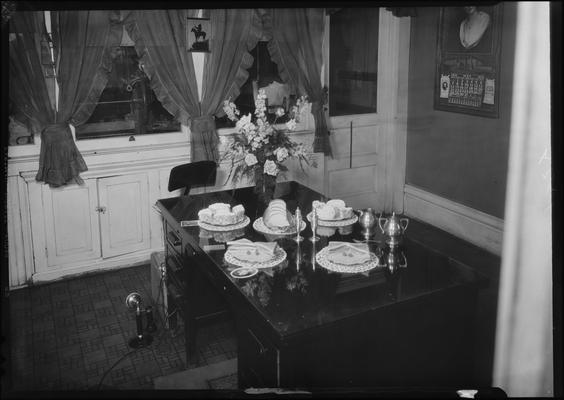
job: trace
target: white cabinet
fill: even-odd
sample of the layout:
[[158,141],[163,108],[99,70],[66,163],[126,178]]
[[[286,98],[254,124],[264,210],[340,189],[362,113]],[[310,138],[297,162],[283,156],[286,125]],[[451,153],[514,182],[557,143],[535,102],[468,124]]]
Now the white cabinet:
[[51,188],[47,185],[30,183],[32,193],[39,185],[41,195],[39,199],[31,197],[30,205],[35,263],[34,280],[49,280],[71,274],[108,267],[107,259],[116,258],[115,266],[125,261],[117,257],[151,250],[151,236],[148,173],[138,173],[116,176],[85,179],[83,185],[71,185],[59,188]]
[[110,257],[150,248],[149,210],[148,193],[148,182],[146,174],[137,174],[98,179],[99,211],[101,232],[102,256]]
[[136,141],[130,141],[125,137],[76,142],[89,168],[80,175],[84,182],[81,186],[74,183],[57,189],[35,180],[38,168],[39,146],[26,150],[25,146],[10,147],[8,165],[8,192],[7,201],[9,269],[10,288],[98,271],[125,267],[150,262],[150,253],[163,250],[162,222],[160,214],[154,205],[159,198],[176,196],[167,190],[168,174],[174,166],[189,162],[190,147],[187,135],[167,139],[167,134],[139,136]]
[[[51,239],[46,241],[47,267],[73,262],[98,258],[101,254],[98,214],[95,210],[98,205],[98,199],[96,183],[95,179],[86,180],[84,185],[75,185],[52,189],[47,185],[42,185],[43,210],[46,238]],[[31,215],[34,219],[42,217],[37,215]]]

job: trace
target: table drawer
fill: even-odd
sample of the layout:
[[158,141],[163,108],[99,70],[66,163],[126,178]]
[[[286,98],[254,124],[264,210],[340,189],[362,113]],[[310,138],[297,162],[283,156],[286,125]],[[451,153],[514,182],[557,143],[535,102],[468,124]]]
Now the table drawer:
[[171,224],[167,223],[165,225],[165,233],[166,243],[167,247],[175,252],[179,255],[182,254],[182,238],[179,231],[177,231]]

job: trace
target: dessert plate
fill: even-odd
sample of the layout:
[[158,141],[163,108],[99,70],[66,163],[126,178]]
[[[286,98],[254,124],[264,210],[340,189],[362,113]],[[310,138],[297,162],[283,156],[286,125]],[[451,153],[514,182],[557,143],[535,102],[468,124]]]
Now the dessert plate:
[[379,262],[378,258],[374,253],[370,252],[370,257],[369,261],[363,263],[357,264],[352,264],[346,265],[337,263],[331,260],[331,253],[329,252],[327,246],[320,251],[316,255],[316,262],[322,267],[334,272],[345,273],[361,273],[372,269],[379,266]]
[[230,231],[243,228],[247,226],[250,222],[250,218],[246,215],[243,220],[240,222],[235,224],[227,225],[215,225],[207,223],[202,221],[198,221],[198,226],[209,231]]
[[[319,218],[318,219],[318,225],[320,226],[331,227],[340,227],[344,226],[351,225],[358,221],[358,217],[357,215],[353,215],[353,217],[345,219],[339,220],[323,220]],[[312,212],[309,212],[306,217],[311,224],[312,216]]]
[[[273,235],[296,235],[296,229],[290,229],[287,231],[277,230],[273,230],[267,227],[264,223],[262,217],[260,217],[253,222],[253,228],[257,231],[264,234]],[[300,226],[300,232],[306,228],[306,222],[302,220]]]
[[225,252],[224,257],[225,261],[229,264],[241,267],[252,268],[270,268],[275,266],[279,264],[285,260],[287,256],[286,252],[281,247],[277,247],[272,258],[268,261],[258,262],[247,261],[243,259],[236,257],[229,249]]

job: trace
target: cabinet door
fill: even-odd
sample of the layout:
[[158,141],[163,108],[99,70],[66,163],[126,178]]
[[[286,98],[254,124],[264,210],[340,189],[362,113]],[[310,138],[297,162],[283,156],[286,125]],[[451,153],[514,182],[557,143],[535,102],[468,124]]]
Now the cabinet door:
[[148,195],[148,180],[146,174],[137,174],[98,179],[99,203],[101,209],[100,216],[100,222],[102,249],[102,257],[110,257],[150,248],[149,206]]
[[47,252],[47,267],[79,261],[100,258],[100,240],[98,214],[96,210],[98,203],[95,180],[85,180],[84,185],[73,185],[57,188],[51,188],[47,185],[42,186],[43,205],[46,237],[45,244]]

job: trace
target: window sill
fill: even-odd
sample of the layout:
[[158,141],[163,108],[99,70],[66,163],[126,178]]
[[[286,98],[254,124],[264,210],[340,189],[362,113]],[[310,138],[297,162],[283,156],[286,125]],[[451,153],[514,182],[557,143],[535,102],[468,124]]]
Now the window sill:
[[[140,135],[136,136],[134,141],[129,141],[129,136],[120,136],[95,139],[82,139],[75,142],[79,151],[84,156],[99,154],[138,151],[151,148],[166,147],[176,144],[180,146],[189,146],[190,132],[188,127],[183,126],[180,132],[165,133]],[[8,159],[26,159],[39,157],[41,145],[39,137],[35,137],[35,144],[8,146]],[[299,123],[295,131],[288,132],[288,136],[301,136],[313,133],[314,128],[313,117],[310,113],[303,122]],[[217,130],[220,137],[220,141],[224,143],[229,137],[237,134],[235,127],[231,128],[221,128]],[[278,129],[285,129],[285,124],[278,124],[274,126]],[[70,126],[74,137],[74,127]]]
[[[86,139],[75,141],[78,149],[83,156],[93,154],[103,153],[109,151],[113,152],[139,150],[148,146],[156,146],[161,145],[165,146],[177,143],[183,145],[188,145],[189,137],[189,130],[183,127],[181,132],[162,133],[156,134],[134,135],[135,141],[129,141],[130,136],[120,136],[96,139]],[[17,158],[39,156],[41,145],[40,141],[36,136],[36,143],[27,145],[9,146],[8,151],[8,156],[10,159]],[[71,129],[74,137],[74,128]]]

